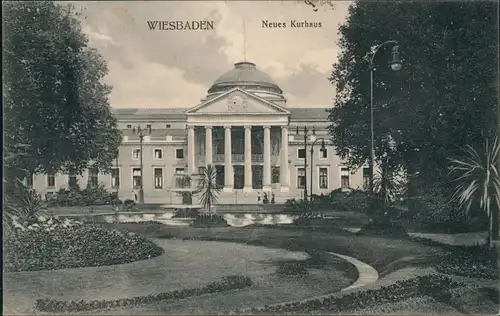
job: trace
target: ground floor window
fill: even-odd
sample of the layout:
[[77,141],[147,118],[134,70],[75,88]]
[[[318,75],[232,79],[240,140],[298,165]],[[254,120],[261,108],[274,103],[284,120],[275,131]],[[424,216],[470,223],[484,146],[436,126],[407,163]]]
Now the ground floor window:
[[55,175],[53,174],[47,174],[47,186],[48,188],[52,188],[55,187]]
[[346,189],[350,187],[350,181],[349,170],[350,169],[342,167],[344,168],[341,168],[341,187],[342,189]]
[[297,188],[302,189],[304,189],[305,188],[306,178],[305,168],[297,168]]
[[163,169],[161,168],[154,168],[154,185],[155,189],[162,189],[163,187]]
[[89,169],[89,173],[88,184],[92,187],[97,187],[98,185],[98,173],[99,175],[98,169],[94,168],[90,168],[92,169]]
[[186,180],[185,173],[185,169],[183,168],[175,168],[175,180],[176,188],[185,188],[187,182]]
[[364,167],[363,170],[363,188],[364,190],[368,190],[370,185],[370,168],[368,167]]
[[69,174],[68,177],[68,186],[71,188],[75,188],[77,185],[77,178],[76,174]]
[[133,188],[136,189],[140,188],[142,179],[141,174],[141,169],[139,168],[134,168],[132,169],[132,173],[133,179],[132,177],[133,183]]
[[272,182],[273,184],[281,182],[280,181],[280,167],[272,167],[271,171],[272,177]]
[[120,179],[119,168],[112,168],[111,171],[111,186],[114,188],[119,188],[120,186]]
[[328,189],[328,168],[319,168],[319,188],[322,189]]
[[33,184],[34,180],[33,182],[34,175],[30,173],[26,177],[26,187],[29,188],[33,188]]

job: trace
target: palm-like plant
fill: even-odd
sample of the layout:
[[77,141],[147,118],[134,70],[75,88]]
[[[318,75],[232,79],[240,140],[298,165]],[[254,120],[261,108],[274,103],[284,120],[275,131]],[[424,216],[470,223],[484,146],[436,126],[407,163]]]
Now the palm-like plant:
[[500,143],[497,136],[492,144],[486,139],[483,152],[479,152],[470,146],[466,146],[464,159],[451,159],[451,165],[450,174],[454,177],[454,181],[458,182],[452,199],[457,202],[461,208],[465,209],[467,215],[474,204],[478,204],[480,209],[484,211],[489,219],[489,235],[488,242],[490,247],[492,246],[493,236],[498,234],[498,213],[500,209]]
[[218,184],[216,180],[217,176],[217,171],[215,167],[211,165],[204,168],[198,183],[198,190],[196,190],[200,193],[199,200],[200,204],[210,213],[213,205],[217,203],[222,187]]
[[5,196],[5,214],[10,219],[16,218],[23,222],[32,222],[36,221],[40,211],[46,206],[40,195],[33,190],[29,189],[23,184],[21,180],[15,180],[14,189],[9,195]]
[[381,200],[382,204],[381,206],[385,209],[391,206],[401,195],[403,191],[404,187],[404,183],[399,179],[398,174],[398,168],[390,164],[389,158],[384,158],[382,161],[381,168],[377,172],[374,178],[373,183],[373,187],[374,191],[379,199]]

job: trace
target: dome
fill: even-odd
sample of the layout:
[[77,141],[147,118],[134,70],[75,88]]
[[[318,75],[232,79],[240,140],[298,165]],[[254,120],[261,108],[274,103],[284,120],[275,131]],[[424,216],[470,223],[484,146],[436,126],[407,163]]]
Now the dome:
[[273,81],[269,75],[257,69],[254,63],[244,61],[234,64],[234,68],[231,70],[218,77],[208,91],[209,97],[215,94],[217,95],[237,87],[252,92],[262,94],[274,95],[275,97],[280,96],[282,99],[282,91],[278,85]]

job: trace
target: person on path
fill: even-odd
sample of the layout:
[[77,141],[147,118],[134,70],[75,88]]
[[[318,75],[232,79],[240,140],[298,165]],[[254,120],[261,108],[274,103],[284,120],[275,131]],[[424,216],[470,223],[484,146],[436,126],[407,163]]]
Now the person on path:
[[261,200],[260,192],[258,192],[257,195],[257,204],[260,204]]

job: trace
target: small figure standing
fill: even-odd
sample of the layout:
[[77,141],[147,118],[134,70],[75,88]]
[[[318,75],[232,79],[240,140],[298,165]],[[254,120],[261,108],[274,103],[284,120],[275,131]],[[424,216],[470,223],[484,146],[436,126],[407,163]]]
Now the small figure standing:
[[257,204],[260,204],[261,200],[260,192],[258,192],[257,195]]
[[272,193],[271,202],[271,204],[275,204],[275,195],[276,194]]
[[263,199],[263,204],[268,204],[269,202],[268,196],[267,193],[264,192]]
[[133,191],[134,195],[134,201],[137,203],[138,202],[138,198],[137,193],[136,191]]

